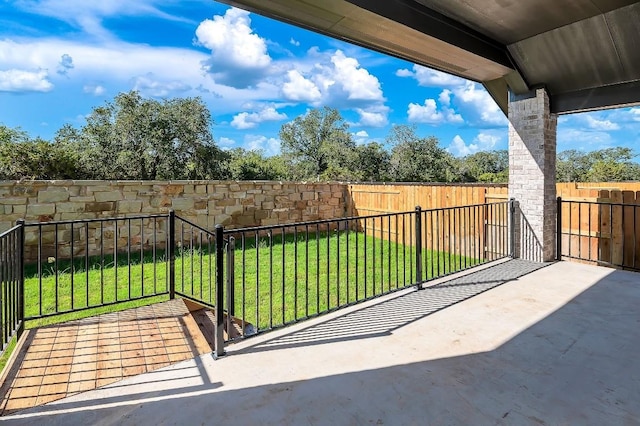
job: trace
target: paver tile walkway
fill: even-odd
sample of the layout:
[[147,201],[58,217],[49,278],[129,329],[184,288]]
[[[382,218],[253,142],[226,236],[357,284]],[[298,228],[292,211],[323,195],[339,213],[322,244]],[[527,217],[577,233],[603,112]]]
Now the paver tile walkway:
[[128,377],[152,371],[212,351],[210,347],[182,300],[173,300],[167,302],[50,326],[28,331],[25,342],[0,390],[2,415],[54,401],[77,393],[102,387]]

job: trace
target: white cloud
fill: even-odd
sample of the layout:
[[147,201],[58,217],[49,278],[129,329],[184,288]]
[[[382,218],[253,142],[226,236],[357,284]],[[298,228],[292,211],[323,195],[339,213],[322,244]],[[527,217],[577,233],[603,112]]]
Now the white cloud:
[[346,57],[342,51],[337,50],[330,60],[334,66],[334,71],[333,76],[336,80],[348,94],[348,99],[353,100],[380,101],[384,100],[380,84],[377,78],[369,73],[366,69],[361,68],[356,58]]
[[161,3],[157,0],[138,0],[134,1],[124,0],[95,1],[77,0],[22,0],[15,3],[16,7],[38,15],[53,17],[81,29],[88,35],[104,39],[113,38],[110,32],[103,27],[103,18],[113,16],[152,16],[168,20],[183,22],[190,22],[186,19],[166,13],[157,8],[153,3]]
[[467,144],[460,135],[456,135],[453,139],[451,143],[446,149],[450,153],[455,156],[464,156],[476,153],[476,152],[496,149],[496,145],[501,141],[501,137],[496,135],[480,132],[474,139],[472,143]]
[[356,112],[360,115],[360,121],[356,125],[362,126],[381,127],[385,127],[388,123],[388,107],[381,105],[380,106],[376,106],[365,109],[360,108],[356,108]]
[[203,21],[196,30],[196,37],[199,44],[211,50],[211,56],[205,63],[205,68],[212,76],[216,82],[238,88],[250,86],[257,83],[265,76],[272,61],[267,51],[267,44],[265,40],[253,32],[248,12],[240,9],[232,8],[227,10],[224,16],[214,16],[212,20],[208,19]]
[[353,109],[360,115],[360,121],[355,125],[381,127],[387,125],[389,108],[384,104],[385,100],[379,79],[361,66],[357,59],[346,56],[340,49],[333,52],[322,52],[315,48],[310,48],[305,59],[292,62],[282,87],[282,93],[287,100],[302,102],[306,102],[315,107],[330,105],[339,109]]
[[268,138],[264,136],[260,135],[246,135],[244,139],[244,148],[248,150],[260,150],[264,151],[265,155],[269,156],[276,155],[280,153],[280,140],[273,138]]
[[456,76],[422,66],[415,64],[417,65],[413,65],[412,71],[405,69],[396,70],[396,76],[403,77],[411,77],[415,78],[420,86],[429,87],[437,86],[440,87],[453,87],[460,86],[465,84],[465,80]]
[[451,101],[451,91],[447,89],[445,89],[440,93],[439,98],[439,100],[441,104],[445,106],[449,106]]
[[364,144],[369,141],[369,134],[365,130],[361,130],[359,131],[351,134],[356,144]]
[[66,53],[62,55],[57,68],[57,73],[61,75],[65,75],[67,74],[69,70],[74,68],[73,60],[71,56]]
[[135,79],[134,90],[140,91],[143,95],[155,97],[166,97],[172,94],[185,92],[191,89],[191,87],[185,83],[177,80],[167,81],[161,81],[156,78],[153,73],[149,73],[144,76],[140,76]]
[[465,156],[477,151],[477,146],[473,144],[467,145],[461,136],[456,135],[447,149],[450,153],[456,156]]
[[585,130],[562,126],[563,127],[558,127],[557,140],[558,152],[570,149],[589,151],[611,147],[613,144],[613,139],[609,133],[601,131]]
[[455,87],[453,91],[456,100],[465,104],[475,112],[479,117],[482,123],[490,125],[505,126],[509,123],[503,112],[491,97],[488,92],[476,83],[468,81],[461,86]]
[[286,119],[287,115],[283,113],[279,113],[274,107],[268,107],[260,111],[252,113],[242,112],[234,116],[231,122],[231,126],[238,129],[248,129],[255,128],[259,124],[266,121],[278,121]]
[[450,123],[461,123],[464,121],[461,115],[456,113],[451,109],[445,106],[440,110],[438,110],[436,102],[434,99],[426,99],[423,105],[412,103],[409,104],[407,113],[409,122],[433,124]]
[[289,42],[290,44],[295,46],[298,47],[300,46],[300,42],[296,40],[293,38],[291,38]]
[[92,94],[95,96],[100,96],[106,93],[106,89],[102,86],[98,84],[93,85],[91,83],[90,85],[86,85],[82,88],[84,93]]
[[594,130],[603,131],[619,130],[620,126],[618,124],[606,119],[600,120],[596,118],[591,115],[586,115],[586,121],[589,128]]
[[233,148],[236,144],[235,140],[226,137],[222,137],[218,140],[218,144],[221,148],[226,149],[228,149]]
[[307,79],[296,70],[290,70],[287,74],[288,81],[283,86],[283,94],[286,99],[314,103],[320,100],[322,96],[317,86],[312,81]]
[[46,70],[30,71],[15,69],[10,69],[4,71],[0,70],[0,92],[47,92],[53,89],[53,85],[48,79],[48,73]]

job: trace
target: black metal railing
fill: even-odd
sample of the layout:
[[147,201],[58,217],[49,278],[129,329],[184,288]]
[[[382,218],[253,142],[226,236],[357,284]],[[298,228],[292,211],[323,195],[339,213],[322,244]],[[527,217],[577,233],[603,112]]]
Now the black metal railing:
[[24,223],[20,221],[16,226],[0,234],[0,320],[2,339],[2,354],[13,338],[20,335],[24,326],[24,312],[22,262]]
[[414,211],[289,224],[225,230],[224,234],[228,240],[226,261],[225,286],[227,320],[236,322],[239,338],[283,326],[415,285],[420,288],[431,280],[511,255],[511,202],[467,206]]
[[115,304],[167,294],[170,288],[167,255],[169,247],[169,215],[149,215],[117,218],[61,221],[26,224],[25,257],[34,261],[25,266],[25,318],[29,320]]
[[21,328],[24,320],[31,320],[153,297],[182,297],[214,310],[215,355],[224,355],[224,342],[280,327],[412,286],[422,287],[432,280],[510,255],[512,237],[507,234],[513,227],[512,202],[505,202],[405,212],[228,230],[217,224],[214,231],[173,214],[20,224],[0,236],[0,278],[2,285],[2,329],[5,345]]
[[576,200],[564,200],[558,196],[557,217],[557,259],[570,259],[588,262],[601,265],[631,270],[640,271],[640,235],[637,231],[640,227],[640,205],[623,203]]

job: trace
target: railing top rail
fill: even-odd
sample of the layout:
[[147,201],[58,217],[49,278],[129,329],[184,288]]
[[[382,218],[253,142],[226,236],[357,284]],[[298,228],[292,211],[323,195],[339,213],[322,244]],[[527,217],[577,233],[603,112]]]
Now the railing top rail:
[[583,200],[572,198],[574,199],[568,198],[570,199],[558,197],[560,202],[567,203],[581,204],[600,205],[612,206],[633,207],[640,207],[640,204],[628,203],[619,202],[601,201],[597,201]]
[[0,238],[2,238],[10,234],[20,228],[21,225],[16,225],[6,231],[0,232]]
[[60,225],[82,223],[105,222],[128,220],[153,219],[151,218],[168,218],[170,214],[151,214],[147,215],[143,215],[127,216],[104,218],[79,219],[73,220],[66,220],[43,222],[37,222],[25,223],[25,226],[29,227],[33,227],[49,225]]
[[[298,222],[259,226],[229,229],[225,229],[223,233],[228,234],[265,231],[275,229],[309,226],[334,223],[358,220],[373,219],[415,214],[416,210],[409,211],[386,213],[362,216],[352,216],[340,218],[327,219],[311,221]],[[422,214],[435,211],[442,211],[465,208],[499,205],[507,205],[511,201],[500,201],[502,202],[476,204],[460,206],[440,207],[439,208],[425,209],[419,210]]]

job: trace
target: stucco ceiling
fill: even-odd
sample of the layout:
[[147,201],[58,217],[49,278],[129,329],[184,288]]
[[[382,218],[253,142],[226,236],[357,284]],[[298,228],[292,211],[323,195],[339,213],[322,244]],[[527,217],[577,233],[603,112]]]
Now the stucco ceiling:
[[624,0],[396,0],[221,0],[226,3],[430,67],[483,83],[503,110],[507,109],[508,89],[517,95],[540,86],[546,87],[550,95],[552,111],[564,113],[636,104],[640,103],[640,2]]

